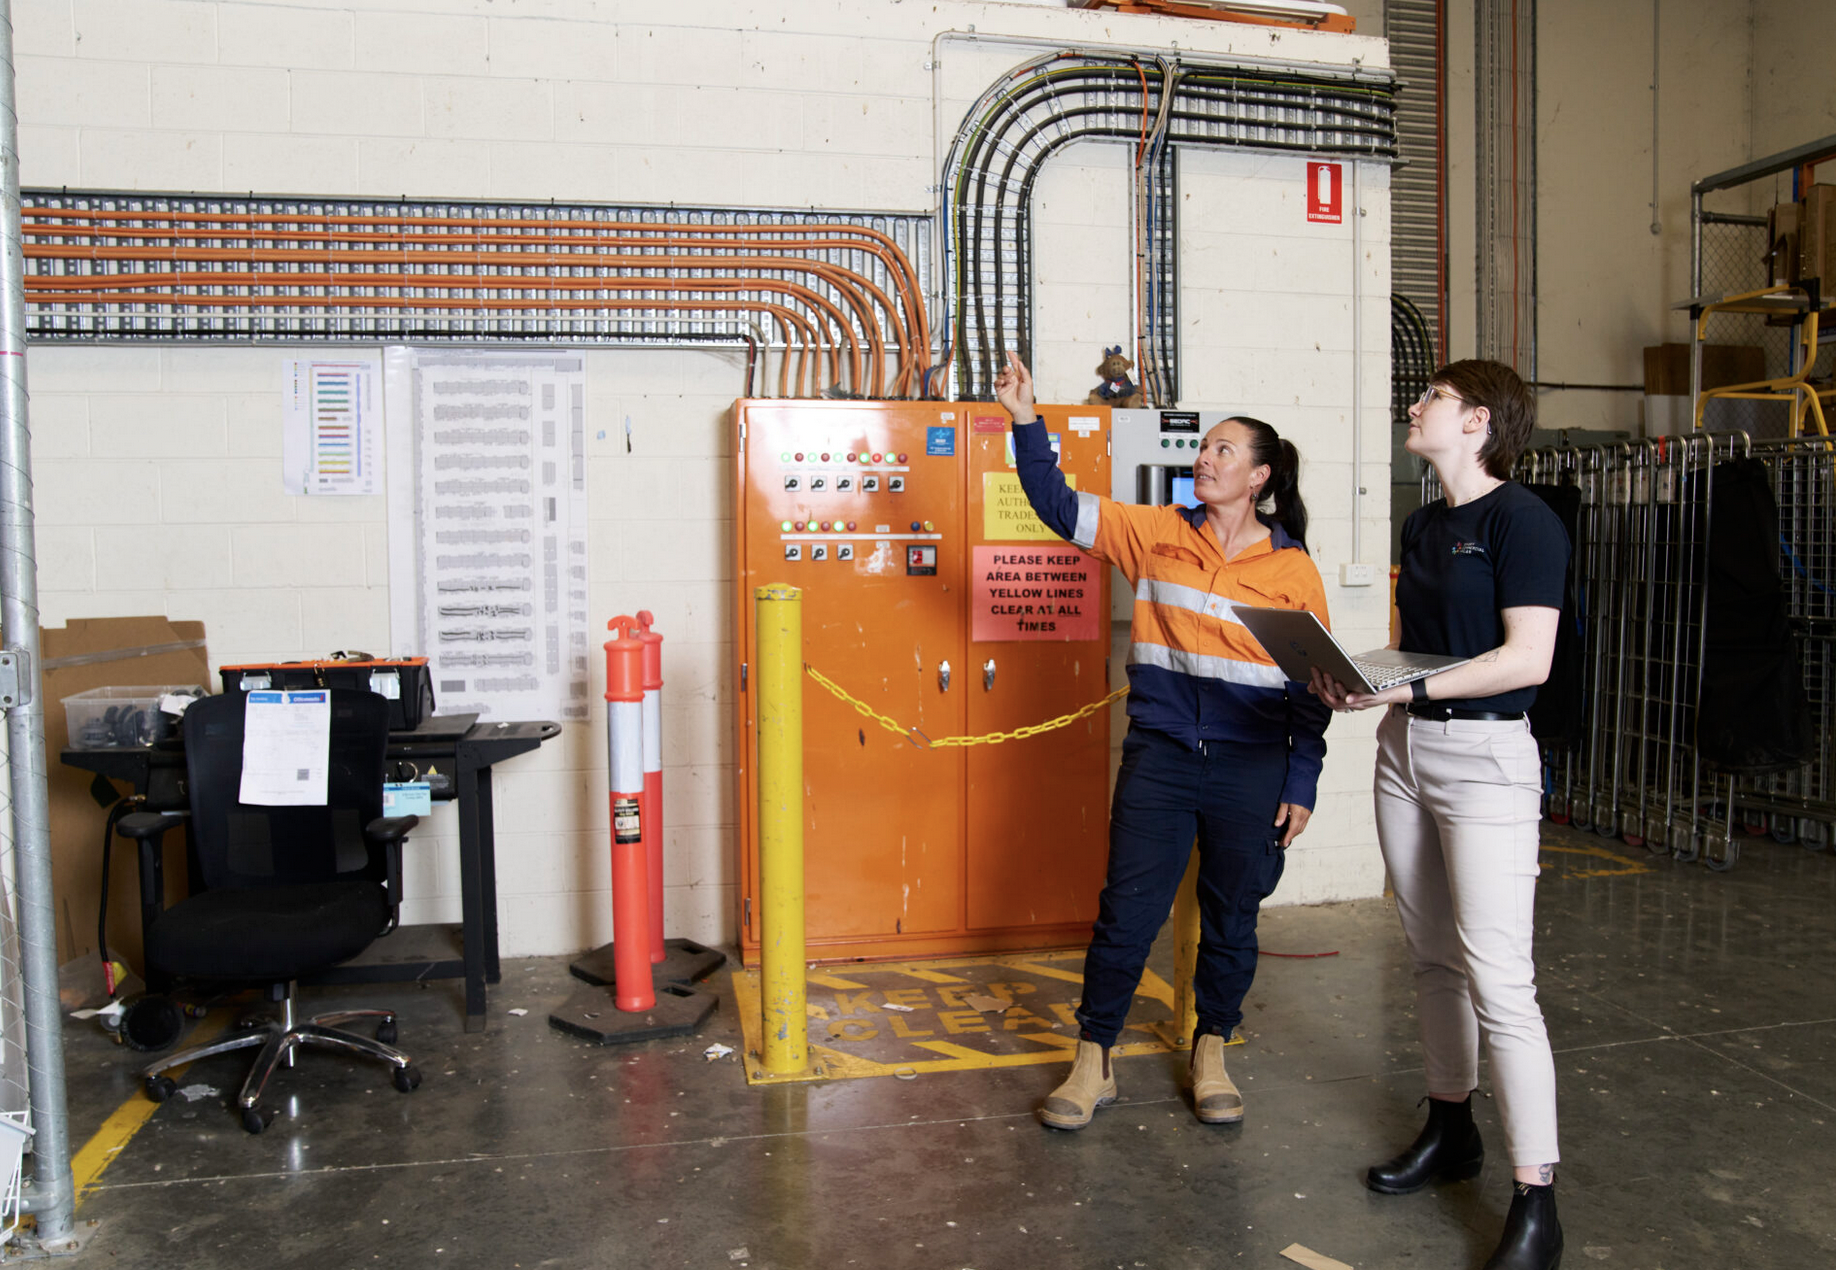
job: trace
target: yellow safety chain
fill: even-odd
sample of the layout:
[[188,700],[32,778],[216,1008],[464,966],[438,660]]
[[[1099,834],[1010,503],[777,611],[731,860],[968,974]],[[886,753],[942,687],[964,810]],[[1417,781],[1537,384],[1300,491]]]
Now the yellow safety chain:
[[883,728],[921,748],[964,747],[1026,738],[1066,726],[1090,715],[1126,695],[1129,689],[1125,686],[1094,702],[1087,704],[1076,711],[1039,724],[1025,726],[1009,731],[976,736],[960,736],[931,739],[916,727],[906,728],[855,698],[812,666],[805,663],[805,672],[820,685],[863,716],[876,722]]

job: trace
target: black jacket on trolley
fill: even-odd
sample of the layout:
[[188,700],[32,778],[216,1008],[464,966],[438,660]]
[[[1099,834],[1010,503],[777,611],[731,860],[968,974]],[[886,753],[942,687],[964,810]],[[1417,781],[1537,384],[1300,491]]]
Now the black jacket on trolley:
[[1708,550],[1704,568],[1704,655],[1696,734],[1697,753],[1726,771],[1750,775],[1796,768],[1809,753],[1810,725],[1800,661],[1779,576],[1779,513],[1764,466],[1758,459],[1740,458],[1713,467],[1708,522]]

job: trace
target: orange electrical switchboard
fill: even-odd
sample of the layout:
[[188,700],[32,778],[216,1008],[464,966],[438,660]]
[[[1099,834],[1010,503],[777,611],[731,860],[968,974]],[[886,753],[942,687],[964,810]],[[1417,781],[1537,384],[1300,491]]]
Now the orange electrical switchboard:
[[[736,649],[742,668],[737,721],[741,931],[744,956],[755,961],[759,942],[758,843],[754,695],[747,689],[756,638],[754,589],[779,582],[802,589],[804,660],[876,712],[932,738],[1004,732],[1072,712],[1108,693],[1108,569],[1043,528],[1017,485],[1005,412],[986,402],[741,401],[736,404]],[[1107,709],[1051,733],[994,744],[929,749],[869,721],[806,676],[804,686],[806,940],[813,959],[895,958],[1076,945],[1087,941],[1106,860],[1109,746]],[[1109,414],[1103,407],[1042,407],[1068,479],[1081,489],[1108,491]]]

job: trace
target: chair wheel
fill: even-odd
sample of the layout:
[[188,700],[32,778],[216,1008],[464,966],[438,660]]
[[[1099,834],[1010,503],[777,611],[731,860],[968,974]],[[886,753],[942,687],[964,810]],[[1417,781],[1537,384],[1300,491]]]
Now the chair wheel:
[[275,1118],[275,1110],[255,1106],[243,1108],[241,1115],[242,1124],[247,1133],[259,1135]]
[[422,1073],[415,1067],[410,1065],[395,1069],[393,1076],[394,1085],[397,1090],[404,1093],[414,1091],[422,1082]]
[[398,1038],[397,1026],[394,1020],[388,1020],[378,1025],[376,1032],[376,1041],[386,1045],[394,1045]]
[[145,1078],[145,1091],[149,1099],[156,1103],[162,1103],[170,1098],[176,1091],[175,1081],[170,1077],[155,1074]]

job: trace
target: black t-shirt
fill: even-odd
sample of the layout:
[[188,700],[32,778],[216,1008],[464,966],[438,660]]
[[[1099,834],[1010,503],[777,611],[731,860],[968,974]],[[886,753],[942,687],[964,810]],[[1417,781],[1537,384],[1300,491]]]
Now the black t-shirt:
[[[1452,509],[1440,498],[1409,515],[1401,535],[1401,565],[1396,594],[1402,650],[1472,658],[1504,643],[1501,609],[1526,606],[1561,608],[1570,543],[1559,519],[1540,499],[1515,482],[1507,482],[1478,499]],[[1537,691],[1531,686],[1483,698],[1437,701],[1436,705],[1504,713],[1528,711]]]

